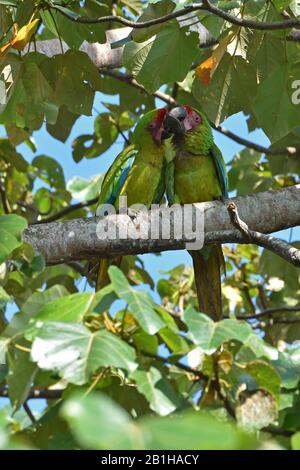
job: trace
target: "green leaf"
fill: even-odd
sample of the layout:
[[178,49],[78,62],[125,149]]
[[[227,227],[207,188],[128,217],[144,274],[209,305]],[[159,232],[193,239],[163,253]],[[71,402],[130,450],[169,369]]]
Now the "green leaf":
[[88,382],[92,374],[100,367],[115,367],[124,369],[130,372],[136,368],[135,359],[135,351],[123,341],[111,333],[103,330],[92,334],[86,327],[73,323],[48,322],[43,325],[33,343],[31,353],[33,361],[38,363],[38,365],[41,369],[58,371],[60,376],[71,383],[82,385]]
[[[288,263],[280,257],[276,255],[268,250],[264,249],[261,256],[260,260],[259,273],[264,276],[266,275],[270,277],[277,277],[284,281],[284,295],[293,297],[299,288],[299,273],[297,269],[289,263]],[[300,248],[300,242],[294,242],[295,243],[291,244],[297,248]]]
[[293,356],[286,352],[279,352],[279,356],[277,360],[273,361],[272,360],[272,364],[276,369],[279,374],[281,379],[281,386],[287,389],[292,389],[296,388],[300,379],[300,363],[299,359],[294,358]]
[[50,302],[40,309],[36,316],[29,321],[29,329],[25,333],[25,338],[32,340],[36,335],[44,322],[66,322],[81,323],[86,315],[90,310],[94,301],[94,294],[88,293],[78,293],[61,297]]
[[67,184],[67,189],[72,195],[76,199],[80,201],[86,201],[95,197],[99,194],[103,178],[102,176],[95,176],[92,180],[88,180],[79,176],[74,176]]
[[292,2],[291,0],[274,0],[274,4],[277,9],[281,11],[282,10],[288,7]]
[[[68,421],[70,428],[78,442],[85,448],[102,449],[116,449],[120,448],[133,449],[132,437],[129,434],[131,419],[125,411],[108,397],[102,394],[97,393],[92,393],[85,397],[79,395],[75,395],[66,401],[62,409],[62,416]],[[120,447],[120,443],[125,447]]]
[[76,322],[81,322],[88,311],[89,311],[94,300],[94,294],[88,293],[78,293],[67,296],[63,296],[51,301],[41,308],[35,317],[35,320],[42,321]]
[[256,80],[256,72],[255,68],[240,56],[232,57],[227,51],[224,56],[213,75],[209,85],[205,85],[199,80],[195,78],[192,88],[192,93],[209,118],[217,125],[231,115],[241,111],[248,115],[251,111],[251,100],[255,98],[257,85]]
[[174,22],[167,25],[159,32],[155,38],[142,43],[131,42],[124,47],[124,65],[131,71],[138,82],[145,86],[148,92],[153,92],[158,89],[165,83],[182,81],[190,68],[198,53],[198,35],[195,33],[188,33],[184,28],[180,28],[178,22]]
[[208,354],[211,354],[217,350],[222,344],[224,342],[231,340],[235,340],[250,348],[254,352],[257,357],[262,356],[273,358],[278,352],[267,345],[264,344],[263,340],[254,334],[251,327],[245,322],[232,319],[228,319],[218,322],[214,322],[206,315],[198,312],[191,307],[189,307],[184,311],[183,319],[188,326],[190,335],[193,341]]
[[35,428],[31,426],[26,428],[23,432],[19,434],[32,444],[33,447],[43,450],[74,450],[78,448],[73,438],[66,422],[60,417],[61,407],[61,403],[57,403],[49,408],[38,421],[37,425],[40,432],[36,432]]
[[155,305],[148,293],[135,290],[129,284],[125,276],[120,269],[112,265],[109,269],[109,275],[114,289],[119,298],[124,299],[128,304],[128,308],[136,320],[140,325],[148,334],[153,335],[166,325],[164,323],[155,311]]
[[134,372],[131,376],[136,383],[138,391],[145,396],[149,403],[152,410],[161,416],[165,416],[173,412],[177,408],[179,401],[171,385],[158,369],[154,367],[150,367],[148,371],[139,369]]
[[183,415],[173,416],[165,418],[145,418],[141,424],[142,429],[148,437],[148,441],[146,444],[148,449],[199,450],[248,449],[255,448],[255,439],[250,435],[246,435],[242,432],[236,429],[231,424],[219,421],[211,415],[197,412],[188,412]]
[[2,286],[0,286],[0,309],[6,308],[5,307],[10,301],[12,301],[12,297],[6,292]]
[[297,106],[291,102],[293,93],[292,82],[297,79],[297,72],[290,65],[285,63],[280,65],[266,80],[262,81],[258,88],[257,96],[253,102],[253,109],[258,123],[270,139],[272,143],[277,141],[282,138],[295,128],[299,123],[299,110]]
[[28,164],[24,158],[18,153],[16,151],[14,147],[8,139],[2,138],[0,140],[0,157],[8,164],[10,164],[14,166],[18,171],[22,172],[26,172],[28,167]]
[[18,410],[23,403],[26,399],[33,383],[36,374],[38,370],[36,364],[30,361],[30,357],[28,353],[18,350],[15,355],[13,364],[10,368],[10,372],[7,378],[8,390],[8,394],[12,405],[14,410]]
[[27,222],[24,218],[17,215],[12,214],[8,215],[0,216],[0,263],[4,261],[13,250],[22,244],[21,239],[21,234],[23,230],[27,227]]
[[43,73],[47,78],[54,91],[53,100],[59,105],[65,105],[71,113],[80,115],[82,114],[91,115],[95,91],[99,89],[100,81],[97,69],[86,54],[82,52],[69,50],[64,55],[57,55],[50,59],[48,59],[41,64],[41,69]]
[[37,63],[29,61],[25,62],[23,71],[22,75],[22,79],[25,91],[29,99],[34,103],[40,103],[48,99],[52,95],[53,91],[49,83],[41,71]]
[[102,113],[97,116],[94,122],[95,135],[82,135],[75,139],[72,144],[73,155],[73,159],[77,162],[81,161],[82,158],[94,158],[100,155],[110,148],[115,141],[118,135],[118,130],[109,113]]
[[68,400],[63,407],[62,414],[67,421],[79,444],[86,448],[119,450],[138,449],[192,450],[253,449],[257,446],[256,439],[252,436],[236,429],[233,425],[219,421],[212,416],[197,412],[190,412],[180,415],[176,415],[169,417],[151,417],[133,421],[119,405],[106,396],[99,393],[93,393],[83,397],[76,395]]
[[53,158],[46,155],[39,155],[33,159],[31,165],[39,170],[38,175],[41,179],[51,186],[57,188],[65,186],[65,182],[63,169],[61,165]]
[[291,442],[292,450],[300,450],[300,432],[296,432],[291,438]]
[[28,298],[23,305],[20,313],[15,314],[6,328],[4,332],[5,336],[9,337],[13,336],[27,328],[29,323],[30,319],[35,317],[42,308],[47,304],[53,300],[65,296],[69,295],[69,293],[65,287],[60,285],[55,285],[42,292],[35,292],[30,296]]
[[63,142],[65,142],[67,139],[75,122],[80,116],[71,112],[68,109],[65,105],[60,106],[56,122],[51,124],[47,121],[47,132],[55,138]]
[[246,371],[253,377],[259,388],[266,390],[268,392],[275,397],[277,401],[279,400],[281,381],[280,377],[278,373],[274,367],[268,363],[261,360],[256,360],[247,364]]
[[142,10],[142,1],[140,0],[121,0],[121,3],[127,7],[133,14],[140,14]]
[[144,331],[142,330],[138,330],[137,332],[132,335],[135,347],[142,352],[148,353],[151,354],[157,354],[158,348],[158,340],[157,336],[148,334]]
[[[174,2],[170,0],[165,0],[155,3],[149,3],[143,13],[140,17],[137,22],[143,22],[152,20],[166,15],[170,13],[174,10],[175,6]],[[139,42],[145,41],[153,36],[163,29],[166,26],[163,24],[159,24],[142,29],[133,29],[131,34],[134,41]]]

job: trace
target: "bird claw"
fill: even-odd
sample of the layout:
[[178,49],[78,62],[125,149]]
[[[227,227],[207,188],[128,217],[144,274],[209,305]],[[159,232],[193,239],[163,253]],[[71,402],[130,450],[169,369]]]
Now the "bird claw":
[[127,214],[132,220],[133,220],[137,218],[138,213],[139,212],[133,209],[129,208],[128,207]]

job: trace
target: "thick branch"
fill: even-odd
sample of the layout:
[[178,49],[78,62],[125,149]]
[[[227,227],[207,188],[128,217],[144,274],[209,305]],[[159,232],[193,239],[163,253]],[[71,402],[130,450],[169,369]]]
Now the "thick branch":
[[[170,234],[164,238],[161,234],[155,239],[147,234],[150,224],[149,214],[143,214],[143,216],[133,220],[125,214],[111,215],[102,219],[98,218],[78,219],[61,222],[30,226],[24,233],[24,240],[32,244],[36,250],[44,255],[48,264],[53,264],[93,258],[98,257],[155,252],[169,250],[184,249],[187,242],[195,241],[196,235],[192,227],[187,228],[180,238],[174,236],[174,225],[171,220],[171,227]],[[275,191],[269,191],[233,199],[239,208],[240,215],[247,225],[255,231],[261,232],[260,237],[253,243],[270,248],[266,242],[263,233],[269,233],[294,226],[300,225],[300,184]],[[238,230],[232,230],[232,224],[225,204],[218,201],[197,204],[198,209],[204,210],[204,221],[205,243],[249,243]],[[131,235],[123,239],[103,236],[99,238],[96,234],[97,222],[98,224],[98,232],[104,232],[109,220],[111,231],[127,233],[131,231]],[[163,208],[160,214],[161,227],[166,224],[167,209]],[[174,220],[178,221],[182,214],[182,208],[178,205],[174,210]],[[296,257],[297,265],[297,250],[290,246],[291,254]],[[136,230],[136,234],[132,236],[132,229]],[[196,238],[201,238],[201,230]]]
[[[97,68],[117,68],[122,66],[123,47],[111,49],[111,43],[118,41],[128,36],[131,30],[130,28],[119,28],[106,31],[106,36],[107,42],[103,44],[97,43],[89,43],[84,41],[79,50],[86,53]],[[50,39],[52,40],[37,41],[31,44],[29,51],[32,52],[38,52],[44,54],[48,57],[52,57],[70,49],[68,45],[63,40],[61,44],[59,39]],[[28,53],[27,47],[23,54]]]

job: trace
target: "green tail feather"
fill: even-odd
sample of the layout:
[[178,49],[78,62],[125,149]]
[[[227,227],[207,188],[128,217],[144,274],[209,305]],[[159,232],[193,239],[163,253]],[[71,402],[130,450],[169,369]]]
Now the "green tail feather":
[[208,255],[206,256],[200,252],[189,252],[193,260],[194,273],[199,307],[200,312],[206,313],[209,316],[215,321],[221,320],[223,316],[222,305],[221,282],[221,272],[225,266],[223,254],[221,246],[215,245],[210,247]]
[[110,283],[110,280],[108,274],[108,270],[111,265],[114,265],[120,267],[122,260],[122,256],[120,256],[113,259],[107,258],[100,259],[99,264],[96,282],[96,293]]

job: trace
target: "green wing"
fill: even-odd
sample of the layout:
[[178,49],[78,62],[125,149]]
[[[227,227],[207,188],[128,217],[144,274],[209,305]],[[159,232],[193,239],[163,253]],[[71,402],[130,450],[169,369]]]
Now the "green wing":
[[222,154],[219,148],[214,144],[211,150],[211,154],[213,158],[221,187],[222,193],[223,198],[228,198],[228,178],[227,176],[225,162]]
[[98,202],[98,207],[103,204],[114,204],[116,200],[119,195],[123,185],[130,170],[135,156],[137,151],[134,145],[130,145],[117,156],[115,160],[111,166],[108,170],[105,176],[102,184]]

